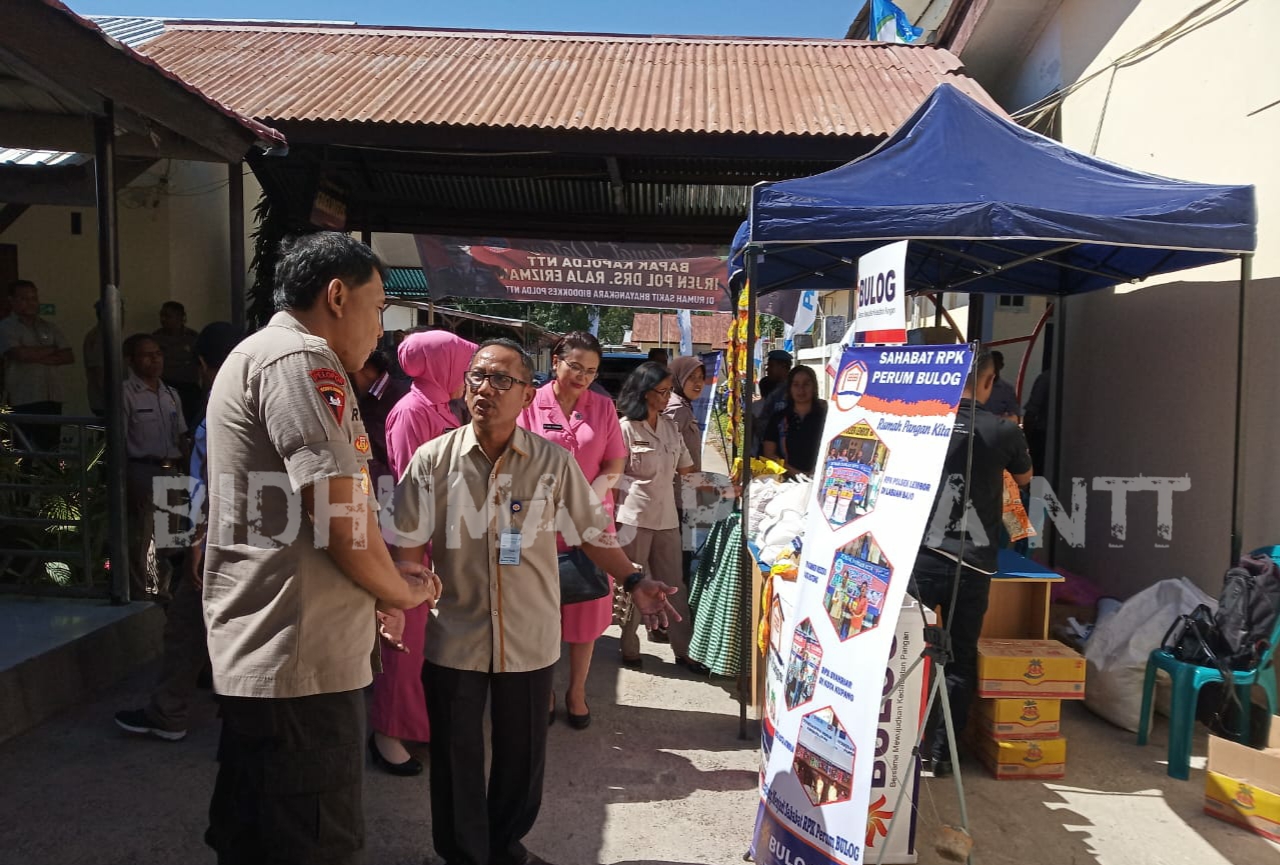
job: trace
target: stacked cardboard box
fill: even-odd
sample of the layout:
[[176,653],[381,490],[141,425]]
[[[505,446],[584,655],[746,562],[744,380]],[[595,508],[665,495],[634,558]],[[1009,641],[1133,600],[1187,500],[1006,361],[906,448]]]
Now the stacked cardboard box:
[[978,756],[996,777],[1002,779],[1025,778],[1051,779],[1065,776],[1066,740],[1061,731],[1061,700],[1084,698],[1085,663],[1079,654],[1056,640],[980,640],[978,666],[978,702],[970,728]]
[[1280,715],[1271,719],[1268,747],[1260,750],[1214,736],[1209,738],[1204,811],[1210,815],[1245,828],[1274,841],[1280,841]]

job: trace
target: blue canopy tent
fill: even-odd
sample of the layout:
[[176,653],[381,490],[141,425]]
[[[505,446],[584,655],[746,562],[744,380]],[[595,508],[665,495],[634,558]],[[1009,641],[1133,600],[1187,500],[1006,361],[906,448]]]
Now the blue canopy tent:
[[857,257],[890,241],[910,239],[907,279],[913,292],[953,291],[1066,296],[1249,254],[1256,246],[1256,214],[1253,187],[1198,184],[1143,173],[1075,152],[988,110],[949,84],[942,84],[877,150],[839,168],[806,178],[759,184],[753,188],[749,217],[735,236],[730,259],[731,279],[744,277],[749,251],[757,253],[753,293],[760,297],[781,289],[846,289],[856,282]]
[[[1138,172],[1075,151],[1020,126],[982,106],[952,86],[944,83],[876,150],[837,169],[806,178],[758,184],[752,191],[749,216],[735,236],[730,259],[731,283],[748,291],[749,327],[754,329],[757,298],[785,290],[846,290],[857,284],[857,258],[891,241],[909,240],[905,280],[908,293],[961,292],[1054,296],[1058,336],[1053,346],[1060,359],[1065,297],[1238,257],[1241,261],[1235,471],[1232,541],[1233,562],[1240,550],[1240,454],[1244,303],[1251,255],[1256,246],[1256,212],[1253,187],[1198,184]],[[1054,412],[1060,411],[1063,364],[1055,362]],[[749,406],[754,388],[750,364],[742,403]],[[751,412],[744,412],[745,435],[750,437]]]

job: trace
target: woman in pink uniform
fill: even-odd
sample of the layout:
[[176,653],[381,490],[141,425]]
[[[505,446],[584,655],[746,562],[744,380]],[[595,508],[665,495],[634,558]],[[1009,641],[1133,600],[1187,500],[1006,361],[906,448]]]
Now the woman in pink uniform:
[[[537,391],[531,404],[519,415],[518,426],[569,449],[609,513],[613,514],[612,490],[622,471],[626,453],[614,405],[608,397],[588,389],[599,372],[602,354],[598,339],[586,332],[573,332],[564,336],[553,349],[553,379]],[[612,621],[612,592],[602,599],[562,606],[562,639],[570,644],[570,684],[564,696],[568,721],[574,729],[585,729],[590,723],[590,713],[586,698],[586,685],[595,642]],[[554,723],[555,709],[553,694],[550,719]],[[559,550],[568,549],[560,539]]]
[[[386,440],[389,465],[396,479],[401,476],[417,448],[460,424],[449,408],[449,400],[461,396],[465,386],[463,378],[477,345],[443,330],[410,334],[399,346],[398,356],[402,369],[413,381],[410,391],[391,409],[386,422]],[[431,737],[421,676],[425,635],[429,611],[426,605],[405,612],[403,643],[408,651],[403,653],[382,647],[382,674],[375,676],[370,711],[370,751],[373,761],[392,774],[408,776],[422,773],[422,763],[408,753],[402,742],[427,742]]]

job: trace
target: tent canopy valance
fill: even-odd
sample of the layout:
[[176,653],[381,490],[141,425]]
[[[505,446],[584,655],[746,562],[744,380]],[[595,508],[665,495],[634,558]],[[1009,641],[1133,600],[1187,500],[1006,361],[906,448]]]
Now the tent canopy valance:
[[909,292],[957,291],[1005,294],[1072,295],[1233,258],[1256,248],[1256,211],[1253,187],[1193,183],[1140,172],[1074,151],[992,112],[951,86],[943,83],[892,136],[871,153],[839,168],[809,177],[759,184],[753,188],[748,221],[736,232],[730,264],[731,276],[741,278],[748,245],[758,251],[756,286],[758,295],[784,289],[845,289],[855,284],[858,257],[885,243],[911,239],[906,276]]

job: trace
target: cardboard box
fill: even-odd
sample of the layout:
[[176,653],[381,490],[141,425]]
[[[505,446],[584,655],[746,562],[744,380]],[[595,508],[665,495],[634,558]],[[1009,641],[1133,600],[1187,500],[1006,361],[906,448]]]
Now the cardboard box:
[[1046,739],[1058,737],[1060,732],[1061,701],[1056,699],[1044,700],[1025,698],[979,699],[974,720],[975,732],[988,738],[999,739]]
[[997,779],[1059,779],[1065,777],[1066,749],[1066,739],[1062,737],[1034,740],[997,740],[978,736],[975,744],[978,757]]
[[984,698],[1083,699],[1085,691],[1085,662],[1080,654],[1055,640],[982,639],[978,643],[978,695]]
[[1209,739],[1204,811],[1210,815],[1250,830],[1274,841],[1280,841],[1280,716],[1272,718],[1268,748],[1259,750],[1211,735]]

